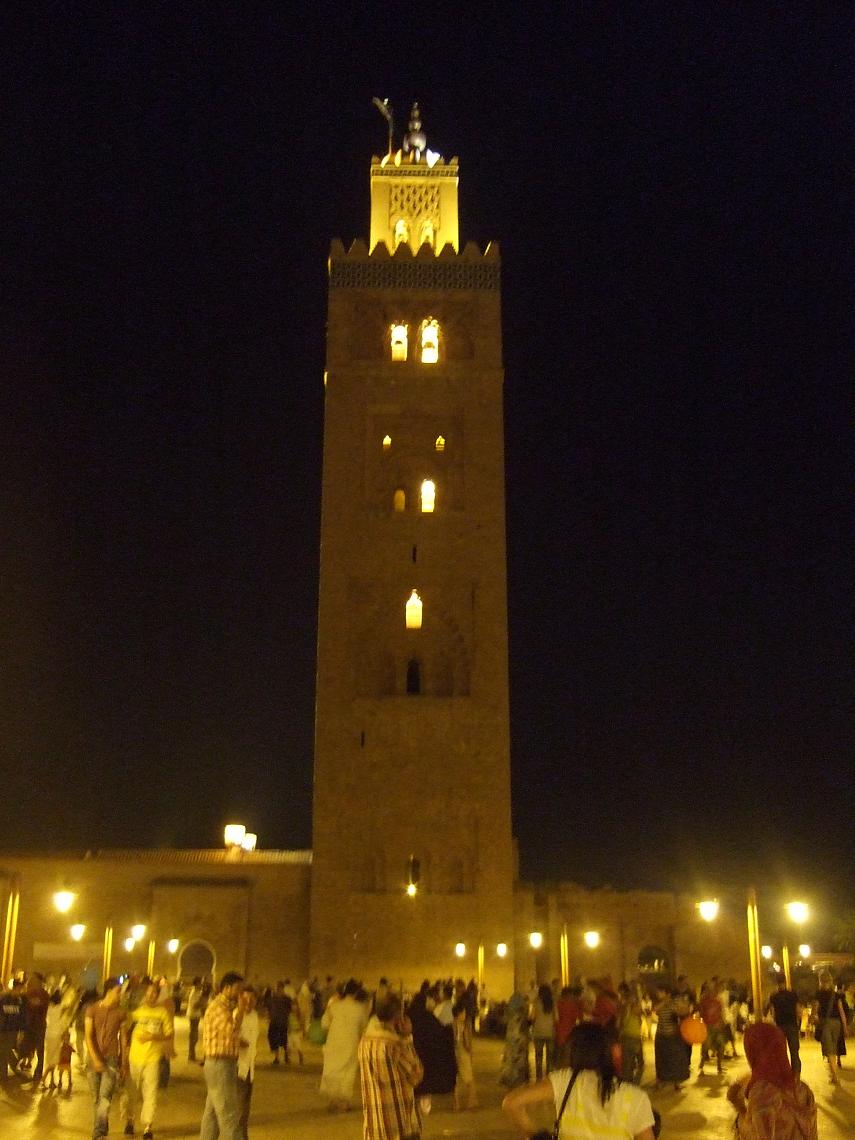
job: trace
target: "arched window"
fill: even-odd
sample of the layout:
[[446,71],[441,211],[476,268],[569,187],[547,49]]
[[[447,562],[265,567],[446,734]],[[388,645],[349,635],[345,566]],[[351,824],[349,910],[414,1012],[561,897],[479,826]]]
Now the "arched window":
[[420,232],[420,246],[426,243],[432,247],[434,246],[435,234],[433,222],[430,219],[423,221]]
[[397,323],[392,325],[390,329],[391,349],[391,357],[392,361],[406,361],[408,350],[408,327],[404,324]]
[[420,329],[420,358],[422,363],[429,364],[438,363],[439,323],[433,318],[428,318],[422,322]]
[[382,445],[384,452],[389,451],[391,447],[391,438],[388,434],[383,437]]
[[435,444],[435,448],[437,452],[443,452],[445,448],[446,443],[445,438],[440,434],[436,439]]
[[408,662],[406,680],[406,691],[408,695],[419,695],[421,692],[421,682],[420,665],[418,661],[414,659]]
[[393,507],[396,512],[401,512],[405,511],[406,505],[406,495],[404,490],[400,488],[395,490],[393,498]]
[[402,218],[398,218],[394,227],[394,241],[396,247],[401,244],[409,241],[409,228],[407,222]]
[[405,620],[407,629],[420,629],[422,625],[422,602],[416,589],[413,589],[405,608]]
[[421,489],[421,509],[423,513],[433,513],[435,506],[436,485],[432,480],[427,479],[422,482]]

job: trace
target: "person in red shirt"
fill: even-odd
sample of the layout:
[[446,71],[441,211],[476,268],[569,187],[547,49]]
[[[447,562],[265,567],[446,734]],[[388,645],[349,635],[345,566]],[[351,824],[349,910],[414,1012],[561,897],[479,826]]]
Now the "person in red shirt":
[[708,1033],[706,1041],[701,1047],[701,1056],[699,1068],[699,1075],[703,1074],[704,1066],[710,1052],[716,1053],[717,1071],[720,1076],[723,1071],[722,1066],[725,1036],[723,1011],[721,1002],[711,986],[704,986],[698,1005],[698,1011],[707,1028]]
[[[583,1007],[581,999],[582,991],[581,985],[572,987],[563,987],[557,1002],[556,1051],[561,1050],[568,1039],[571,1031],[583,1018]],[[560,1056],[556,1059],[560,1062]]]

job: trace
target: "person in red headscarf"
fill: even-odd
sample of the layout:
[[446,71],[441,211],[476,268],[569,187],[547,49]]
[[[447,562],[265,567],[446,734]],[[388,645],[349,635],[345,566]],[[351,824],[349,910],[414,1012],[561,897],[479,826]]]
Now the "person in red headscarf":
[[731,1085],[727,1095],[737,1110],[736,1131],[739,1140],[817,1140],[817,1109],[812,1091],[793,1071],[789,1060],[785,1036],[780,1028],[770,1023],[760,1022],[746,1027],[743,1046],[751,1069],[750,1075]]

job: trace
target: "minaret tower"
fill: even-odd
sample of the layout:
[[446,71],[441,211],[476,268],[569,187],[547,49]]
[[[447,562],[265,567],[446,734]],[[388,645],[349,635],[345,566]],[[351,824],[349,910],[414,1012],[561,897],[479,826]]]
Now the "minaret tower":
[[382,974],[415,986],[425,977],[484,974],[490,994],[509,994],[512,985],[514,855],[511,835],[500,267],[498,246],[459,248],[457,200],[458,164],[429,150],[416,105],[401,149],[371,160],[371,243],[333,241],[330,254],[316,705],[311,950],[312,970],[374,982]]

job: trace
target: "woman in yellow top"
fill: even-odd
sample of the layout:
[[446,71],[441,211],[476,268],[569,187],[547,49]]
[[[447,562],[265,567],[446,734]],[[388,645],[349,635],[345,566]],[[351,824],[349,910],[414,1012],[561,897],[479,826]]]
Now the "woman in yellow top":
[[[138,1099],[142,1099],[141,1119],[144,1140],[152,1140],[153,1119],[156,1111],[160,1062],[162,1056],[167,1055],[171,1048],[173,1036],[173,1018],[168,1008],[158,1004],[159,988],[155,982],[147,986],[142,1003],[130,1013],[126,1026],[125,1054],[127,1058],[132,1086],[130,1103],[133,1109]],[[132,1111],[128,1123],[132,1123],[133,1115]],[[131,1044],[128,1049],[128,1036]]]

